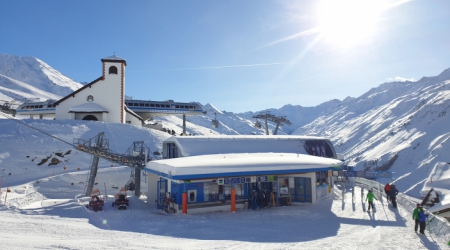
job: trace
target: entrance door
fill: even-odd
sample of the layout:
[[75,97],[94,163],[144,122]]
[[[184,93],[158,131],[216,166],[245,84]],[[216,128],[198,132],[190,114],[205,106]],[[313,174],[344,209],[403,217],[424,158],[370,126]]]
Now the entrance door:
[[305,203],[308,202],[312,202],[312,195],[311,178],[297,177],[295,179],[296,188],[295,186],[295,201],[297,202],[301,202]]
[[158,196],[157,201],[157,205],[158,209],[161,208],[163,203],[166,196],[167,186],[167,180],[162,178],[159,179],[161,180],[157,182],[157,194]]

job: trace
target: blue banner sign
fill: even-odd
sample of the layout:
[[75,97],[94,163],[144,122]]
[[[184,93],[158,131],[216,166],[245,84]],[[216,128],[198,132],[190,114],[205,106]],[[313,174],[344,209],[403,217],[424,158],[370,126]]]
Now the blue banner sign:
[[257,179],[258,182],[267,182],[268,181],[268,177],[266,176],[258,176]]
[[387,178],[391,179],[392,177],[392,172],[388,171],[384,171],[382,172],[378,172],[378,178]]
[[376,179],[377,177],[378,172],[366,172],[366,174],[365,178],[370,179]]
[[366,176],[364,171],[357,171],[357,177],[363,178],[367,177]]
[[345,176],[348,177],[356,177],[357,176],[357,172],[355,171],[345,171]]
[[353,177],[357,177],[370,179],[383,178],[392,178],[392,172],[388,171],[377,172],[373,171],[372,172],[356,171],[333,171],[333,176],[338,176]]
[[[252,183],[252,177],[234,177],[230,178],[224,178],[224,180],[223,184],[233,184],[248,183]],[[260,176],[256,177],[255,181],[260,182],[268,182],[268,176]]]

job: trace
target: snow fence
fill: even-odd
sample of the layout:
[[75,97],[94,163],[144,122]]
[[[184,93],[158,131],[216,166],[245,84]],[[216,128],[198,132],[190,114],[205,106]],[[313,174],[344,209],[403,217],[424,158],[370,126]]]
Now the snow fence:
[[[430,213],[428,210],[424,209],[428,216],[427,226],[426,230],[428,230],[430,234],[434,235],[438,238],[443,240],[443,242],[450,244],[450,223],[446,219],[434,214]],[[379,200],[383,201],[382,197],[384,192],[384,185],[375,181],[369,180],[364,178],[354,177],[356,185],[369,189],[374,193]],[[400,191],[397,196],[397,203],[404,207],[406,209],[412,212],[415,209],[417,202],[411,200],[409,196],[405,195]]]

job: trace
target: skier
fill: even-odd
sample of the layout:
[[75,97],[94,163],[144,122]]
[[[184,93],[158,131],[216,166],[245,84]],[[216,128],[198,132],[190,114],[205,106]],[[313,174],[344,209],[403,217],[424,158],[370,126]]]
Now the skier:
[[415,219],[415,231],[417,234],[418,227],[420,222],[419,220],[419,216],[420,208],[421,208],[419,203],[417,203],[416,207],[413,211],[413,215],[412,216],[414,221]]
[[398,191],[395,186],[396,185],[392,184],[391,187],[389,194],[389,195],[391,199],[392,204],[394,208],[397,208],[396,195],[397,197]]
[[368,200],[369,205],[368,208],[367,212],[370,212],[370,207],[371,209],[371,206],[374,211],[373,199],[374,199],[378,200],[377,199],[374,195],[371,190],[369,190],[367,195],[366,197],[366,201]]
[[387,183],[384,188],[384,189],[387,197],[388,203],[390,199],[389,198],[389,194],[391,187],[392,186],[388,183]]
[[253,209],[259,209],[257,202],[258,198],[258,194],[256,190],[254,188],[252,197],[253,203]]
[[420,223],[420,233],[421,235],[425,235],[424,232],[426,225],[426,217],[427,219],[428,215],[426,215],[423,209],[424,208],[420,208],[418,215]]

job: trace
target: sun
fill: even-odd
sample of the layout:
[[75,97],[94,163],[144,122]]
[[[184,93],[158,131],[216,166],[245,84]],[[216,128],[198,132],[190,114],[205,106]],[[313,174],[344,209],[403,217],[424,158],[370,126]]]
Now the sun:
[[382,12],[386,7],[386,0],[322,0],[319,7],[319,26],[320,34],[325,41],[345,47],[349,47],[368,39],[373,35]]

